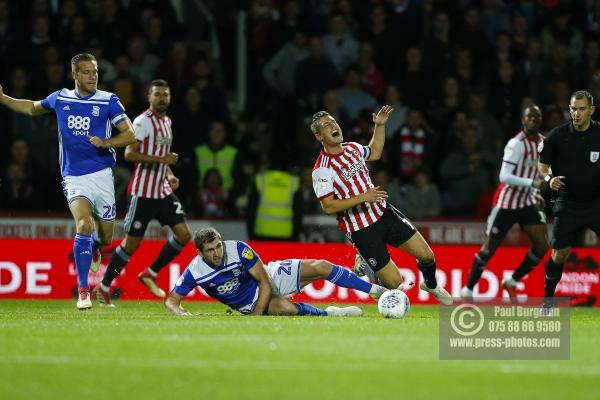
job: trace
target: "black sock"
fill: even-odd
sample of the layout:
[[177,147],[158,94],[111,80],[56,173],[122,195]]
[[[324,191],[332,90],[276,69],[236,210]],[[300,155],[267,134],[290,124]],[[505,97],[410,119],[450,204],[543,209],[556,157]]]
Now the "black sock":
[[437,281],[435,276],[436,268],[436,260],[434,259],[428,262],[423,262],[417,259],[417,264],[418,268],[422,273],[426,285],[429,289],[433,289],[437,287]]
[[175,237],[170,237],[163,246],[159,254],[155,260],[151,265],[149,269],[158,274],[158,272],[178,255],[182,250],[184,245],[179,244],[174,238]]
[[481,276],[489,260],[489,256],[485,255],[481,252],[477,252],[474,257],[467,285],[466,285],[469,290],[473,290],[474,287],[480,279]]
[[553,297],[554,295],[557,284],[559,283],[562,276],[563,270],[563,263],[559,264],[550,259],[545,266],[545,285],[544,296],[547,298]]
[[109,288],[112,282],[121,272],[125,267],[129,261],[130,255],[119,245],[116,249],[114,254],[111,256],[109,266],[108,266],[102,281],[102,284]]
[[536,265],[540,262],[540,258],[530,249],[523,259],[521,263],[517,268],[512,275],[512,278],[517,282],[534,269]]

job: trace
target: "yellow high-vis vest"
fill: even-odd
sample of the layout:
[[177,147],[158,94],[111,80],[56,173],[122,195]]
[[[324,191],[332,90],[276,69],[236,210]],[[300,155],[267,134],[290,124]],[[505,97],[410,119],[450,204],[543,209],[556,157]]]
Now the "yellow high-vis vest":
[[195,148],[196,160],[198,175],[198,183],[201,187],[203,183],[204,177],[207,171],[212,168],[216,168],[220,173],[223,183],[223,188],[230,191],[233,186],[233,167],[236,155],[238,150],[234,146],[227,145],[215,152],[207,145],[203,145]]
[[299,189],[299,178],[287,172],[275,170],[270,170],[256,175],[255,180],[259,195],[259,200],[254,229],[254,234],[259,236],[285,239],[292,237],[293,231],[293,200],[295,192]]

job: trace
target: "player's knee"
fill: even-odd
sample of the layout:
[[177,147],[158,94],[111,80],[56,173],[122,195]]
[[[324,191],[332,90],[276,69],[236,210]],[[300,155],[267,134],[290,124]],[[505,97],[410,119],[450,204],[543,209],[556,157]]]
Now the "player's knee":
[[316,260],[315,265],[314,263],[315,272],[323,279],[327,278],[331,273],[333,266],[330,262],[323,260]]
[[113,236],[112,232],[108,232],[108,233],[97,234],[97,239],[100,245],[103,246],[109,245],[112,241],[112,236]]
[[78,233],[82,233],[87,235],[91,235],[94,227],[93,222],[91,217],[82,217],[77,220],[76,225],[77,231]]
[[175,235],[175,238],[179,244],[186,244],[191,240],[192,236],[190,229],[186,227],[186,229],[182,230],[182,231]]

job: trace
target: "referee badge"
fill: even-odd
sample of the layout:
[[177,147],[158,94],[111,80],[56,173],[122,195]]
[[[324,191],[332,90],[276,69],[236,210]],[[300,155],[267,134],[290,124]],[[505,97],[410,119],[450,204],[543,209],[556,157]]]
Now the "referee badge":
[[597,162],[600,157],[600,152],[596,151],[592,151],[591,153],[590,151],[590,161],[593,163]]

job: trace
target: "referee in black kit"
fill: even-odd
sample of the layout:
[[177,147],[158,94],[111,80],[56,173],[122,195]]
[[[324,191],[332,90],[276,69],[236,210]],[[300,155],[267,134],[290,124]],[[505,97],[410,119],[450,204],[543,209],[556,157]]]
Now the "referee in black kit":
[[552,209],[554,218],[551,258],[545,266],[545,308],[552,307],[553,303],[549,298],[554,296],[555,289],[562,276],[563,266],[568,257],[573,244],[588,227],[600,237],[600,123],[592,121],[591,117],[595,109],[592,95],[586,91],[576,91],[570,98],[570,107],[571,122],[552,129],[538,148],[540,155],[538,170],[552,190],[559,192]]

